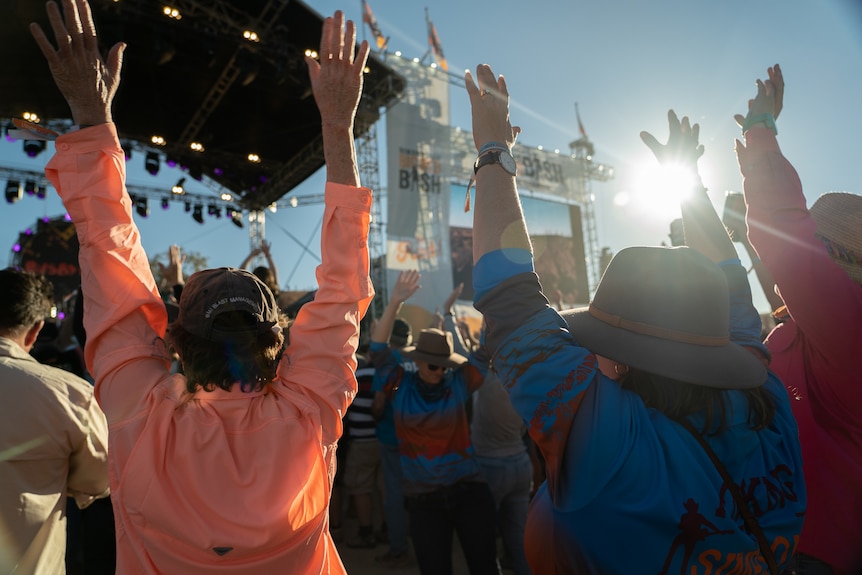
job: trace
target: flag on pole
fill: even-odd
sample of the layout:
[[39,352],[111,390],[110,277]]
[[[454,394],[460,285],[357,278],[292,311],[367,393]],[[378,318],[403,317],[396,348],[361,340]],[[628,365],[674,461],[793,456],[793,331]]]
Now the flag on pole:
[[425,10],[426,14],[426,20],[428,32],[428,38],[430,46],[434,54],[435,60],[442,69],[448,71],[448,65],[434,25],[431,21],[427,6]]
[[576,114],[578,125],[579,132],[583,139],[588,139],[587,135],[584,128],[579,114],[578,104],[576,101],[575,104]]
[[366,0],[362,0],[363,22],[368,25],[375,39],[378,50],[383,50],[386,46],[388,42],[388,38],[384,37],[371,10],[371,9]]

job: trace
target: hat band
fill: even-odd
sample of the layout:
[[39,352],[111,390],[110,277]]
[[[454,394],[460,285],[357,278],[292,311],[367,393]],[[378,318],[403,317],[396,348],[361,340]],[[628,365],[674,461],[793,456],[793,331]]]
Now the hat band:
[[826,247],[829,255],[834,259],[839,260],[845,263],[858,265],[862,264],[862,257],[861,257],[850,249],[827,237],[821,234],[816,234]]
[[606,324],[639,334],[677,342],[698,345],[720,347],[729,344],[729,336],[710,336],[698,335],[680,331],[668,329],[648,324],[626,320],[620,316],[607,313],[590,304],[588,312],[596,319]]

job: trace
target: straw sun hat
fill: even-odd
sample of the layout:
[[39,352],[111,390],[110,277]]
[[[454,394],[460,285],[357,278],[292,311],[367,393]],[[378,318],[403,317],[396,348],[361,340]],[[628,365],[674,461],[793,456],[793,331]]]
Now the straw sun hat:
[[822,195],[813,205],[810,212],[817,226],[817,234],[826,246],[830,256],[855,282],[862,284],[862,196],[840,192],[833,192]]

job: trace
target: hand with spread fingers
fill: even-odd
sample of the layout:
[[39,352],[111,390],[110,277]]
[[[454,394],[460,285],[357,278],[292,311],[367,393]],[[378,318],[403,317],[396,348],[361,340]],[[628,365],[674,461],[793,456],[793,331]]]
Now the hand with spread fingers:
[[651,134],[645,131],[640,133],[641,139],[653,153],[662,166],[675,165],[691,169],[696,175],[697,171],[697,162],[704,152],[704,146],[699,144],[699,124],[691,125],[688,116],[684,116],[681,122],[673,110],[668,110],[669,135],[667,144],[663,145]]
[[471,105],[474,142],[478,151],[485,144],[492,142],[505,144],[509,149],[513,147],[521,128],[511,126],[509,116],[509,95],[505,79],[501,74],[497,79],[489,65],[483,64],[478,66],[476,70],[477,86],[472,75],[468,70],[465,75],[465,82]]
[[47,2],[47,11],[57,48],[52,44],[41,27],[35,23],[30,24],[31,32],[47,61],[56,85],[70,106],[74,123],[82,126],[112,122],[111,105],[119,85],[123,53],[126,47],[125,43],[117,43],[109,51],[106,58],[102,58],[98,50],[98,39],[89,3],[85,0],[63,0],[63,15],[55,1]]
[[736,114],[734,118],[737,124],[742,128],[745,124],[745,120],[761,114],[771,114],[773,119],[777,120],[783,108],[783,99],[785,88],[785,84],[782,72],[779,65],[775,64],[774,66],[767,69],[768,78],[765,82],[759,79],[756,81],[757,89],[757,94],[755,98],[749,100],[748,105],[749,109],[747,115]]
[[313,92],[323,123],[337,128],[352,129],[355,112],[362,92],[364,71],[369,51],[368,41],[363,41],[358,52],[355,53],[356,30],[354,22],[349,20],[345,23],[342,11],[336,11],[334,16],[326,18],[323,25],[319,55],[319,61],[310,56],[306,57]]
[[390,300],[401,303],[405,302],[408,299],[422,287],[419,283],[422,275],[416,270],[405,270],[400,272],[397,280],[391,291]]

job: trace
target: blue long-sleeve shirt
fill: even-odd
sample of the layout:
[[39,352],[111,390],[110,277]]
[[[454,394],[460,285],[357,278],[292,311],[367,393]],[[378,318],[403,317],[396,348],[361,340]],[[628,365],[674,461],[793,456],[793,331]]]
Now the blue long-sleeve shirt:
[[[477,288],[476,308],[484,314],[487,324],[486,341],[494,367],[547,463],[547,480],[532,502],[525,537],[528,558],[535,573],[560,573],[755,573],[768,572],[755,539],[744,530],[744,523],[710,458],[689,432],[657,410],[647,407],[639,396],[599,373],[595,356],[576,342],[563,319],[546,303],[527,252],[515,254],[490,252],[474,267],[474,284]],[[770,427],[756,432],[749,426],[746,400],[743,391],[726,391],[731,408],[727,430],[706,439],[739,486],[776,554],[779,565],[785,565],[796,546],[806,503],[796,426],[781,383],[771,372],[765,386],[774,400],[777,412]],[[738,264],[723,266],[731,293],[731,338],[739,344],[759,346],[759,322],[755,323],[745,271]],[[703,417],[689,417],[695,428],[702,427]]]

